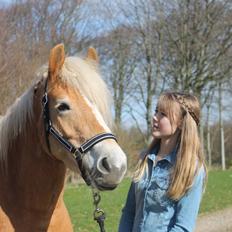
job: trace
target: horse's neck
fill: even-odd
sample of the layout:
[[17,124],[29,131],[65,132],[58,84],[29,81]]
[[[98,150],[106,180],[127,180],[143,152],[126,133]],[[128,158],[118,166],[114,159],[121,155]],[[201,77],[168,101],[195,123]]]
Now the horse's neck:
[[[0,191],[2,191],[0,204],[6,212],[8,210],[8,215],[12,215],[12,217],[20,215],[20,218],[37,217],[47,217],[49,218],[55,207],[58,199],[62,192],[64,181],[65,171],[65,167],[63,163],[52,158],[42,150],[36,130],[29,130],[23,135],[19,136],[10,145],[7,158],[7,172],[6,176],[0,176],[0,180],[3,184]],[[30,221],[29,218],[26,220]]]

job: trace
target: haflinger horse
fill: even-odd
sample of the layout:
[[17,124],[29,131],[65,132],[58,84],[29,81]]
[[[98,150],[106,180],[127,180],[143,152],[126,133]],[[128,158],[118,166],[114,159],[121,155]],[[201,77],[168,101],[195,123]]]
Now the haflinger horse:
[[97,64],[98,56],[94,48],[89,49],[86,58],[69,57],[65,58],[64,46],[61,44],[54,47],[50,52],[48,66],[42,68],[37,76],[38,81],[21,96],[8,110],[6,114],[0,121],[0,232],[35,232],[39,231],[60,232],[68,232],[73,231],[71,222],[63,200],[63,194],[65,175],[67,167],[77,172],[81,171],[83,177],[87,183],[100,190],[112,190],[120,183],[126,171],[126,156],[116,141],[110,129],[111,116],[109,102],[109,92],[104,82],[99,75]]

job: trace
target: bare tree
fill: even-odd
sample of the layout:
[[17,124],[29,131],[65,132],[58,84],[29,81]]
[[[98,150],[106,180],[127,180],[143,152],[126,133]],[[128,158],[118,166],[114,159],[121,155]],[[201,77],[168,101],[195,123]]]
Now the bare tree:
[[172,12],[167,12],[165,28],[166,33],[164,34],[167,36],[165,40],[167,42],[165,54],[166,58],[166,74],[170,77],[171,85],[175,88],[193,92],[199,96],[203,105],[206,101],[208,96],[207,92],[216,87],[218,80],[225,79],[230,76],[231,62],[225,62],[231,55],[231,43],[232,32],[231,28],[232,24],[230,19],[232,15],[231,8],[231,1],[213,1],[203,0],[186,1],[178,0],[175,5],[172,2]]
[[219,97],[218,101],[219,117],[220,134],[220,140],[221,160],[222,170],[225,170],[226,169],[225,160],[225,151],[224,134],[223,120],[222,115],[222,85],[220,81],[218,84],[218,93]]
[[0,72],[1,76],[0,83],[5,86],[0,91],[0,96],[4,99],[1,110],[3,114],[8,105],[20,94],[26,89],[33,79],[32,73],[33,74],[37,68],[47,61],[48,52],[50,47],[57,43],[61,42],[65,44],[66,49],[70,53],[74,53],[81,48],[80,44],[84,39],[85,35],[84,35],[86,11],[81,0],[72,0],[68,1],[62,0],[43,0],[39,1],[31,0],[17,0],[5,7],[0,9],[1,34],[0,43],[0,49],[1,53],[0,58],[1,68]]
[[132,91],[133,87],[133,74],[136,68],[136,58],[134,55],[134,49],[131,29],[123,26],[112,31],[104,37],[98,38],[98,47],[100,51],[101,57],[102,66],[102,70],[107,81],[112,90],[115,118],[115,122],[117,126],[120,126],[122,122],[123,114],[128,103],[129,99],[128,99]]
[[98,37],[93,39],[92,44],[97,47],[100,55],[101,67],[102,73],[106,80],[112,91],[114,108],[115,120],[117,126],[120,126],[124,119],[123,117],[129,101],[129,97],[133,91],[133,74],[135,70],[136,66],[136,61],[137,57],[135,54],[134,49],[136,49],[136,46],[134,46],[134,30],[129,26],[125,24],[122,20],[123,15],[121,14],[120,10],[117,6],[117,2],[107,1],[96,1],[92,4],[91,9],[93,19],[99,19],[102,24],[97,25],[95,31],[99,30],[99,26],[105,28],[105,29]]
[[[133,57],[136,57],[137,64],[133,79],[135,86],[131,95],[131,103],[128,107],[130,114],[135,121],[141,132],[145,130],[141,128],[141,123],[137,123],[142,120],[145,124],[146,129],[145,132],[145,141],[148,141],[150,136],[152,110],[154,109],[154,99],[159,81],[161,79],[162,45],[162,23],[157,22],[157,18],[156,11],[159,7],[152,1],[131,0],[121,6],[119,0],[118,4],[125,19],[125,24],[130,26],[134,36],[134,45],[136,46]],[[141,111],[145,113],[140,114]]]
[[206,148],[208,159],[208,165],[211,169],[212,163],[212,155],[211,138],[211,130],[210,119],[212,102],[213,94],[215,93],[212,93],[210,97],[206,103],[206,122],[207,138],[207,150]]

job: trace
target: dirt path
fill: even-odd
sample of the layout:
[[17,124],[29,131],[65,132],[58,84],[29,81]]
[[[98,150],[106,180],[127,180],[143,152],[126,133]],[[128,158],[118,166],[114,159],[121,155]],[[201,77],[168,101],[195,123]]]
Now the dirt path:
[[232,232],[232,207],[229,207],[229,208],[213,213],[208,214],[200,216],[199,217],[197,221],[197,224],[195,232]]

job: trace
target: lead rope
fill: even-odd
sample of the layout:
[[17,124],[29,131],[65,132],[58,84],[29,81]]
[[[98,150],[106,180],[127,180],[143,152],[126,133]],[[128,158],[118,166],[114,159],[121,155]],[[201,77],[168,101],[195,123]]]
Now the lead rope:
[[106,232],[104,226],[105,214],[103,210],[98,207],[99,202],[100,204],[101,198],[101,197],[98,190],[93,187],[92,187],[93,203],[95,207],[95,209],[93,213],[93,217],[94,219],[98,224],[100,228],[100,232]]
[[89,180],[90,180],[90,185],[92,190],[93,202],[95,209],[93,212],[93,219],[98,223],[100,230],[100,232],[106,232],[104,226],[104,222],[106,218],[104,211],[98,207],[99,204],[101,200],[101,197],[99,192],[94,182],[91,177],[90,173],[87,170],[86,175],[87,175]]

